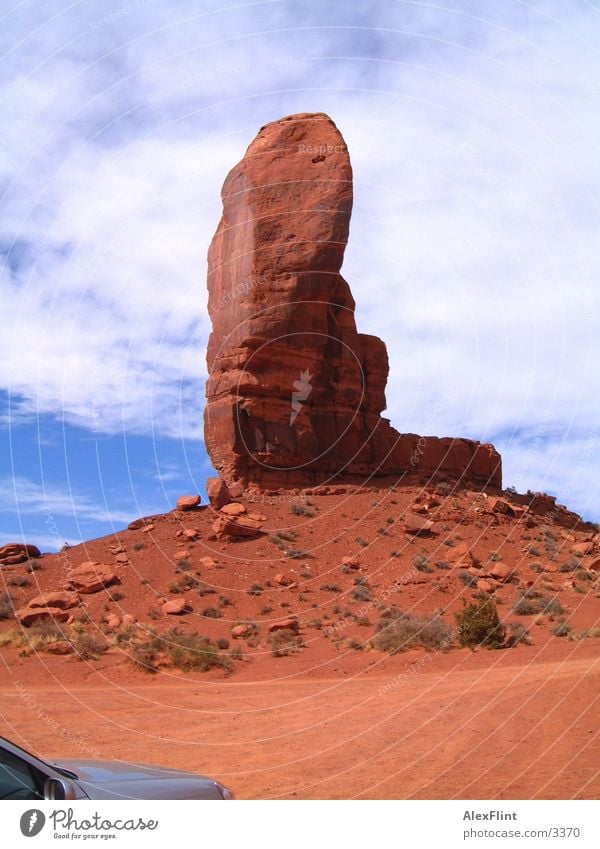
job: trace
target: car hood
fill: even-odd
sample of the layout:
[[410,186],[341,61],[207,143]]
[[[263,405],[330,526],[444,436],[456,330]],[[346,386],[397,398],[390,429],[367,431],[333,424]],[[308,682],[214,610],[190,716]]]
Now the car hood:
[[119,761],[88,760],[82,759],[61,759],[53,762],[58,768],[74,774],[77,782],[91,799],[110,798],[154,799],[224,799],[220,783],[202,775],[170,768]]

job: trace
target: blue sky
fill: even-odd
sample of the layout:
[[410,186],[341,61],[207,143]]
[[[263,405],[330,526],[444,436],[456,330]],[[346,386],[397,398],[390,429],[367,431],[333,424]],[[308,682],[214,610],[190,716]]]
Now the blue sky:
[[382,336],[389,349],[388,413],[398,430],[492,440],[503,453],[506,485],[549,491],[590,519],[600,520],[598,301],[600,162],[600,11],[594,2],[516,2],[274,2],[243,4],[155,0],[63,2],[4,3],[1,22],[0,169],[3,213],[0,222],[0,442],[0,542],[25,538],[46,548],[106,533],[140,514],[169,510],[179,492],[202,490],[211,469],[201,442],[208,321],[206,309],[206,250],[220,216],[220,184],[262,124],[295,111],[327,111],[348,142],[355,175],[355,208],[343,271],[354,293],[360,330]]

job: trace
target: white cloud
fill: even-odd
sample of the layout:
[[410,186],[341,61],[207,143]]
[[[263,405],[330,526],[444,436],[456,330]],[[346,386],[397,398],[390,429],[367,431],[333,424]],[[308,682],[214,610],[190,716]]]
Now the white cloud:
[[131,512],[110,508],[106,505],[99,504],[90,496],[68,489],[62,488],[54,484],[42,485],[22,477],[6,477],[0,479],[0,512],[15,513],[20,516],[35,515],[43,515],[46,522],[51,523],[55,518],[70,517],[82,522],[90,520],[97,522],[125,524],[132,520]]
[[[46,3],[34,22],[23,7],[10,15],[3,36],[12,52],[5,61],[0,164],[7,185],[0,239],[13,250],[1,273],[0,310],[11,318],[0,337],[0,356],[8,365],[0,385],[15,395],[19,414],[53,413],[92,429],[199,438],[205,373],[204,352],[209,326],[205,308],[205,252],[220,216],[219,186],[261,124],[288,112],[325,110],[333,116],[348,141],[355,173],[355,211],[344,269],[357,301],[360,330],[382,336],[390,352],[389,414],[399,429],[490,438],[549,420],[562,438],[547,442],[541,465],[531,464],[534,489],[548,464],[559,470],[551,485],[566,481],[582,433],[595,431],[599,416],[596,388],[600,377],[598,306],[596,288],[600,125],[597,38],[600,28],[596,9],[553,2],[485,4],[462,0],[449,9],[412,3],[390,4],[304,3],[301,15],[293,3],[259,4],[227,11],[222,4],[156,3],[91,3],[67,9],[59,2]],[[590,486],[587,472],[580,471],[577,487]]]

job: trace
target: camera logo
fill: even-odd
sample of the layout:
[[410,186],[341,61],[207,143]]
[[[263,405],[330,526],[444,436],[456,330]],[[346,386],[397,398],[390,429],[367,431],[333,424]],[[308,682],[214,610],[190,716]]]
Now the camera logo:
[[42,830],[45,824],[45,815],[40,809],[30,809],[23,813],[20,820],[20,828],[23,835],[29,837],[37,836]]

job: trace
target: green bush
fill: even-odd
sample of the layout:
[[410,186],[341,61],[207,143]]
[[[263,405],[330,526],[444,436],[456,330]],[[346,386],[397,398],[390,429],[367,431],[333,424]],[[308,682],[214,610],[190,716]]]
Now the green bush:
[[458,626],[458,638],[461,646],[472,648],[476,646],[481,646],[491,649],[501,648],[505,642],[505,628],[500,622],[496,604],[493,599],[486,596],[478,596],[469,604],[463,598],[463,609],[454,615]]

